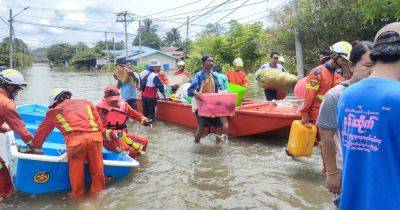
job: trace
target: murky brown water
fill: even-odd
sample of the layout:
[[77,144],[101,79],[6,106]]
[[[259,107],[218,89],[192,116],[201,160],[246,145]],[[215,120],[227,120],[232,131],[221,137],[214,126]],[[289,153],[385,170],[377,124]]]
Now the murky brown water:
[[[17,193],[12,200],[0,203],[0,209],[156,209],[219,209],[246,208],[269,209],[333,209],[330,199],[330,193],[325,189],[322,175],[320,171],[321,163],[319,154],[314,154],[311,158],[296,160],[286,156],[283,149],[287,141],[287,133],[266,135],[244,138],[233,138],[229,143],[216,146],[210,139],[204,139],[198,146],[193,143],[193,130],[182,127],[161,122],[157,122],[152,129],[144,128],[136,124],[131,124],[130,128],[150,138],[149,150],[147,155],[139,158],[141,166],[125,179],[108,185],[102,196],[96,199],[88,199],[78,204],[71,203],[65,193],[60,193],[41,196],[33,196]],[[104,86],[115,83],[110,73],[96,72],[84,73],[57,71],[50,71],[46,65],[35,65],[24,72],[29,85],[27,89],[22,92],[16,103],[38,103],[47,104],[48,93],[52,87],[68,87],[73,93],[75,98],[87,98],[97,103],[101,99]],[[263,99],[262,90],[253,85],[249,91],[249,96]]]

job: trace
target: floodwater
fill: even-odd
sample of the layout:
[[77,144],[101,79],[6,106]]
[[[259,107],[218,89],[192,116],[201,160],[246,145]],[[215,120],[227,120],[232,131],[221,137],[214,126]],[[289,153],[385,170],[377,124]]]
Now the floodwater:
[[[240,209],[244,208],[267,209],[334,209],[329,191],[325,190],[323,176],[321,170],[321,159],[317,149],[311,158],[295,159],[287,157],[283,149],[287,141],[288,133],[268,134],[243,138],[233,138],[226,144],[217,145],[210,139],[203,139],[199,146],[193,143],[193,130],[180,126],[157,121],[152,129],[143,127],[135,123],[130,123],[129,128],[136,132],[149,137],[150,141],[147,154],[137,159],[142,165],[125,179],[109,184],[103,194],[98,198],[85,200],[79,203],[72,203],[65,192],[39,196],[31,196],[18,192],[11,200],[0,202],[0,209],[134,209]],[[116,84],[111,73],[97,72],[69,72],[61,70],[51,70],[45,65],[37,64],[23,72],[29,85],[27,89],[23,91],[17,100],[17,104],[32,103],[47,104],[48,95],[52,87],[60,87],[68,88],[72,91],[75,98],[87,98],[97,103],[102,97],[104,87],[109,84]],[[263,92],[253,84],[248,93],[248,97],[263,99]]]

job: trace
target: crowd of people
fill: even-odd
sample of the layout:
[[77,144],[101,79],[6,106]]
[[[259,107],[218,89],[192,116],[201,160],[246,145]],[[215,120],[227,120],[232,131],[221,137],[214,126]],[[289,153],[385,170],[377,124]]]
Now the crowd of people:
[[[311,70],[307,76],[305,101],[300,111],[304,126],[317,125],[327,188],[334,194],[333,202],[342,209],[396,209],[400,204],[396,195],[400,193],[399,178],[400,174],[398,153],[400,138],[396,135],[400,122],[399,117],[400,97],[398,90],[400,86],[400,21],[387,25],[377,32],[374,42],[364,41],[357,41],[353,44],[343,41],[333,44],[330,48],[330,54],[323,52],[318,61],[318,66]],[[15,131],[28,146],[26,152],[39,153],[46,138],[56,126],[64,137],[67,151],[70,181],[72,189],[71,195],[78,197],[85,193],[84,172],[84,162],[88,163],[92,181],[90,189],[91,194],[98,194],[105,186],[106,181],[103,170],[102,148],[115,152],[122,152],[134,158],[146,153],[148,138],[128,131],[126,123],[130,119],[150,127],[156,118],[156,108],[158,99],[167,99],[166,94],[169,81],[158,60],[151,60],[145,70],[137,74],[130,62],[123,60],[116,63],[116,72],[127,71],[128,79],[121,79],[118,74],[113,74],[118,84],[107,86],[104,91],[104,96],[100,103],[96,105],[86,99],[73,99],[71,90],[56,88],[51,91],[49,99],[49,109],[34,136],[29,132],[17,111],[13,101],[21,89],[27,86],[22,73],[12,69],[5,70],[0,73],[0,132]],[[240,57],[233,60],[233,68],[224,74],[219,66],[214,66],[214,58],[210,55],[206,55],[201,58],[202,68],[195,73],[191,79],[183,61],[179,61],[174,76],[181,75],[190,79],[190,83],[175,87],[171,90],[184,94],[191,98],[192,109],[198,125],[194,142],[199,143],[202,137],[212,131],[216,134],[217,143],[228,138],[228,117],[209,117],[199,116],[195,100],[202,101],[202,94],[227,92],[229,82],[246,88],[250,85],[244,69],[244,63]],[[12,181],[4,161],[0,157],[0,197],[9,197],[13,192]],[[259,70],[270,68],[285,72],[284,64],[285,60],[276,51],[269,55],[271,61],[260,66]],[[277,99],[279,94],[277,90],[265,89],[264,93],[268,101]],[[140,96],[143,115],[138,110],[138,95]]]

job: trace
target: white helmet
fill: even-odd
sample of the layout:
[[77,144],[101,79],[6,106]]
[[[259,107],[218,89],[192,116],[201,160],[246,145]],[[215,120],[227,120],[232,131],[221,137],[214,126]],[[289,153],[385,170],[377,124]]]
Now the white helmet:
[[185,62],[184,61],[180,61],[176,64],[179,66],[185,66]]
[[18,87],[26,87],[27,85],[24,79],[24,77],[19,71],[12,69],[8,69],[1,72],[0,73],[0,80],[8,84],[20,86]]
[[52,107],[60,98],[62,96],[65,94],[67,94],[67,96],[69,99],[72,95],[73,94],[69,91],[65,89],[59,88],[53,88],[51,92],[49,98],[49,107]]
[[278,59],[279,62],[285,63],[285,60],[283,56],[279,56]]
[[352,45],[349,43],[345,41],[341,41],[334,44],[330,47],[330,50],[340,55],[348,61],[350,60],[350,53],[352,49]]
[[243,67],[244,63],[242,59],[240,58],[236,58],[236,60],[235,58],[233,62],[234,66],[239,67]]

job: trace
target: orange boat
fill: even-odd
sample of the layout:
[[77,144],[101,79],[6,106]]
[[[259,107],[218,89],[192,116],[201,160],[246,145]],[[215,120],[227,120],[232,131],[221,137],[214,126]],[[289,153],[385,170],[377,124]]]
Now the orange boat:
[[[300,107],[300,105],[286,106],[277,105],[275,102],[251,102],[247,101],[248,104],[237,108],[233,117],[229,117],[229,135],[234,136],[246,136],[264,133],[287,127],[289,127],[293,121],[301,118],[301,115],[296,112]],[[186,103],[167,101],[159,100],[157,105],[156,118],[161,121],[169,122],[189,127],[196,128],[197,124],[194,114],[192,112],[191,105]],[[141,101],[139,98],[138,103],[140,112],[142,110]]]

